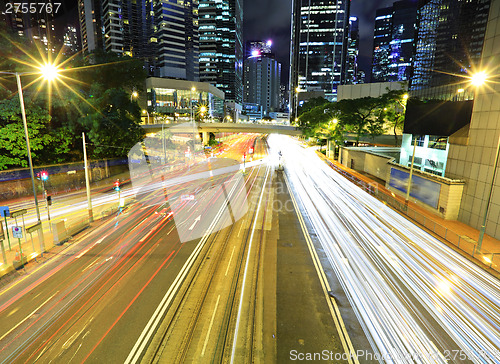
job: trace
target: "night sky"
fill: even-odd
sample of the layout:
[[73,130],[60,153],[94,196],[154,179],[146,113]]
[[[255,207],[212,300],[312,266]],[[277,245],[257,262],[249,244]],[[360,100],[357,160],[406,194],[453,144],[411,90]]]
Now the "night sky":
[[[277,60],[282,63],[282,81],[288,81],[291,9],[292,0],[244,0],[244,40],[263,40],[272,39],[274,45],[273,49],[276,54]],[[395,0],[352,0],[351,5],[351,16],[358,16],[360,25],[360,68],[364,70],[368,76],[371,62],[373,30],[376,10],[380,8],[391,6]]]

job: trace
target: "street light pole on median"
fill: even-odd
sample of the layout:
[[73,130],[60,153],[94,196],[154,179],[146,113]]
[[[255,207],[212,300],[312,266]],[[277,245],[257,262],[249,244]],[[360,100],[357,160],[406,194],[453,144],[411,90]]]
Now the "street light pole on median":
[[[41,219],[36,190],[34,177],[34,173],[31,153],[27,123],[24,101],[21,81],[20,78],[20,74],[16,72],[15,74],[16,78],[21,109],[23,125],[24,127],[28,159],[32,184],[32,187],[34,196],[35,206],[38,222],[41,226]],[[43,229],[41,228],[38,231],[40,242],[41,253],[43,254],[44,248],[44,240]]]
[[88,209],[89,222],[93,222],[94,221],[93,217],[93,213],[91,199],[90,189],[89,174],[86,149],[86,143],[85,134],[86,133],[82,132],[83,147],[84,161],[85,178],[86,182],[86,189]]

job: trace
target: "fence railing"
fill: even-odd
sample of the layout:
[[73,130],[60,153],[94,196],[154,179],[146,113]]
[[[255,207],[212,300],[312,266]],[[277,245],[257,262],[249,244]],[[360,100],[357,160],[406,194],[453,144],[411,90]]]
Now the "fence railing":
[[438,223],[433,219],[419,212],[415,209],[407,205],[393,194],[379,189],[377,184],[373,183],[369,183],[353,175],[347,171],[337,166],[320,153],[317,153],[328,165],[340,174],[370,194],[408,217],[431,232],[455,246],[463,252],[479,261],[495,271],[500,272],[500,253],[492,253],[483,249],[479,254],[476,249],[477,243],[474,239],[467,236],[462,235]]

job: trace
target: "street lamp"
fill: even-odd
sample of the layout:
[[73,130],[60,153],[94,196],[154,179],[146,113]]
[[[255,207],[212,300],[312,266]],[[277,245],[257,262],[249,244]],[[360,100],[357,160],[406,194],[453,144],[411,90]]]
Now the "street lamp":
[[[196,131],[193,109],[193,95],[191,94],[190,100],[191,106],[191,117],[193,132],[193,152],[195,148],[194,148],[196,141]],[[192,93],[196,93],[196,88],[194,87],[191,88]]]
[[[490,182],[488,196],[484,211],[482,224],[480,230],[479,236],[476,248],[476,252],[480,253],[482,248],[482,244],[485,232],[489,207],[491,199],[496,176],[496,172],[498,164],[500,152],[500,135],[499,137],[495,157],[495,159],[493,167],[491,183]],[[477,88],[485,84],[488,79],[488,75],[484,71],[473,74],[470,79],[471,84]]]
[[296,90],[296,95],[295,112],[295,121],[298,121],[298,102],[299,104],[298,97],[300,91],[301,93],[301,91],[300,87],[296,87],[295,92]]
[[146,124],[149,124],[149,118],[150,120],[149,112],[147,110],[143,109],[142,112],[143,116],[145,114],[147,114],[147,119]]
[[133,98],[137,98],[139,96],[138,92],[134,90],[131,95],[130,100],[132,103],[133,99]]
[[200,113],[202,122],[204,119],[204,115],[207,111],[207,110],[206,106],[202,105],[200,108]]
[[[25,134],[27,152],[33,191],[36,211],[38,222],[41,227],[41,220],[40,213],[36,191],[34,173],[31,152],[26,116],[21,79],[20,75],[30,74],[34,74],[31,72],[25,72],[21,73],[17,72],[10,72],[0,71],[0,74],[6,74],[15,75],[17,83],[19,97],[23,123]],[[45,80],[49,81],[55,80],[58,76],[59,71],[57,67],[51,64],[45,64],[39,67],[40,73]],[[44,247],[43,230],[41,229],[41,250],[43,254]]]

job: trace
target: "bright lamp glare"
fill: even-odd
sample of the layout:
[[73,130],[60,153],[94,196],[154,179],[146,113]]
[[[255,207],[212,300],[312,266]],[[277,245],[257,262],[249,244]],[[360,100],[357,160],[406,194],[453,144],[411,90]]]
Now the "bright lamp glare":
[[471,83],[475,86],[479,86],[483,85],[486,81],[487,80],[487,76],[485,72],[479,72],[471,76]]
[[42,75],[47,81],[51,81],[57,78],[58,76],[58,70],[54,65],[50,64],[46,64],[40,67],[40,71]]

